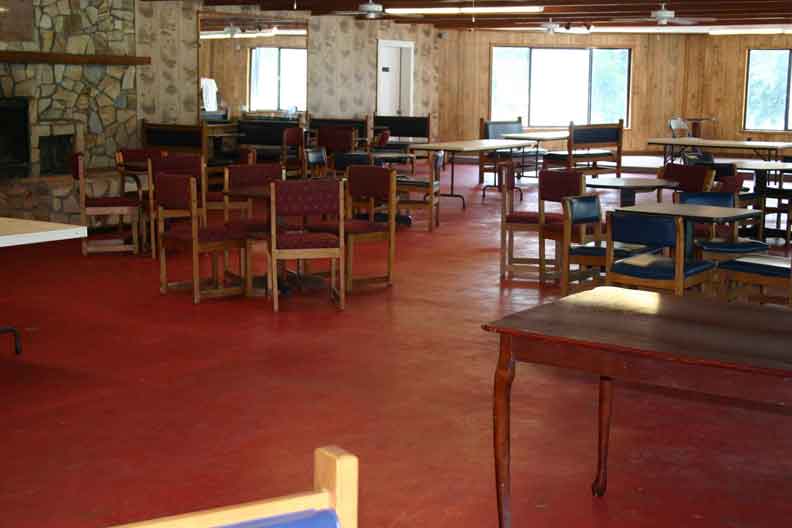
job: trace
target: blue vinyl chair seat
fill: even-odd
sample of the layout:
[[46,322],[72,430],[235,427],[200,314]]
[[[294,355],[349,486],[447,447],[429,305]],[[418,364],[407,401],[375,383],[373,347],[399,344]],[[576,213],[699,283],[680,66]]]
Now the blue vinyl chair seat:
[[[640,254],[614,263],[611,269],[613,273],[623,275],[644,279],[665,280],[673,280],[675,268],[673,258],[654,254]],[[712,269],[715,267],[715,263],[710,261],[686,261],[684,265],[684,273],[687,278]]]
[[338,518],[334,510],[308,510],[307,511],[260,519],[248,521],[220,527],[221,528],[337,528],[339,524]]
[[755,240],[742,238],[734,242],[722,239],[702,240],[696,241],[697,246],[703,251],[715,253],[759,253],[769,251],[769,245],[763,242]]
[[[658,253],[662,251],[662,248],[651,247],[637,244],[629,244],[618,242],[614,242],[614,258],[618,260],[645,253]],[[583,245],[571,245],[569,254],[573,256],[598,257],[606,258],[607,246],[604,244],[598,246],[593,241]]]
[[789,258],[770,255],[753,255],[751,256],[741,257],[733,260],[721,263],[719,267],[726,270],[730,271],[755,274],[769,277],[790,278],[790,271],[792,264]]

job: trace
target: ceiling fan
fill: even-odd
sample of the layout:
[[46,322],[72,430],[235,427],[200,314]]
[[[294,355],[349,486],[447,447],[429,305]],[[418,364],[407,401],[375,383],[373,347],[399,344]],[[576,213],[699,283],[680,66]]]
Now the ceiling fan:
[[541,23],[540,26],[543,30],[550,34],[554,34],[562,29],[561,24],[554,22],[552,18],[551,18],[546,22]]
[[[372,0],[368,0],[368,3],[359,3],[357,10],[344,10],[334,11],[332,14],[346,16],[354,16],[370,20],[376,20],[381,19],[387,16],[383,5],[377,3]],[[420,18],[420,15],[407,15],[405,16]],[[403,18],[405,15],[401,15]]]
[[655,22],[659,25],[665,26],[669,24],[680,25],[694,25],[701,22],[712,22],[718,19],[710,17],[677,17],[674,11],[666,8],[666,3],[661,3],[659,10],[651,11],[650,16],[645,18],[626,18],[612,19],[616,22]]

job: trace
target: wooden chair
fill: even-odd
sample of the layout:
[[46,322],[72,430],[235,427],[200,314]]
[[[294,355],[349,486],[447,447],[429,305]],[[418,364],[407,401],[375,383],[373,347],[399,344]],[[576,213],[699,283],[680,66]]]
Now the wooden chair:
[[[160,281],[160,291],[163,295],[171,289],[192,289],[194,303],[198,304],[202,297],[221,297],[244,294],[244,286],[225,286],[225,265],[220,271],[219,256],[228,251],[239,250],[240,277],[246,277],[245,234],[231,231],[224,226],[218,227],[203,227],[204,215],[199,208],[200,203],[197,179],[188,174],[175,174],[159,171],[156,175],[156,201],[159,239]],[[170,250],[190,249],[192,254],[192,280],[184,282],[169,282],[167,274],[167,255]],[[208,253],[212,255],[212,287],[203,288],[200,273],[200,255]],[[177,222],[166,231],[165,224],[168,219],[189,219],[189,223]]]
[[[228,205],[224,212],[225,226],[234,233],[245,233],[246,243],[246,255],[247,259],[246,268],[248,272],[246,278],[246,294],[250,296],[253,292],[253,283],[252,260],[254,247],[258,242],[267,241],[270,229],[269,222],[269,210],[263,217],[255,218],[254,213],[254,201],[251,197],[245,200],[246,205],[245,209],[239,209],[242,214],[239,219],[231,219],[232,200],[226,193],[225,198]],[[283,180],[283,173],[281,164],[277,162],[259,164],[230,166],[225,169],[224,192],[228,192],[245,187],[268,188],[271,182]]]
[[[93,217],[104,217],[118,215],[119,229],[118,238],[104,239],[99,240],[89,237],[82,239],[82,254],[105,252],[124,252],[128,251],[138,254],[139,250],[139,239],[138,235],[141,204],[140,200],[136,197],[119,196],[115,197],[93,197],[89,196],[84,163],[84,157],[82,153],[77,153],[72,156],[72,176],[79,188],[80,220],[83,225],[89,226],[89,219]],[[125,216],[130,219],[132,243],[127,245],[123,231],[123,220]]]
[[345,126],[321,126],[317,132],[317,147],[323,147],[327,153],[330,167],[335,170],[335,160],[336,156],[355,150],[356,136],[354,128]]
[[283,136],[281,156],[281,163],[285,172],[287,177],[296,173],[297,177],[304,177],[305,159],[305,135],[303,129],[299,127],[286,128],[283,132]]
[[[588,175],[597,175],[603,173],[615,173],[617,177],[621,177],[623,144],[623,119],[617,123],[585,125],[577,125],[570,123],[567,151],[552,151],[545,154],[543,160],[544,168],[559,167],[574,168]],[[615,168],[598,166],[598,162],[615,162]]]
[[[572,282],[583,282],[591,278],[594,286],[602,282],[601,276],[607,265],[607,246],[605,234],[602,229],[603,219],[599,195],[595,194],[584,195],[564,198],[563,203],[564,218],[563,235],[561,243],[561,295],[566,296],[572,292]],[[617,260],[648,252],[657,252],[656,248],[644,245],[614,242],[614,253]],[[577,270],[571,270],[572,266],[578,266]]]
[[[758,240],[739,238],[739,225],[736,223],[730,226],[700,225],[694,225],[695,244],[703,259],[718,262],[729,260],[742,256],[760,253],[765,253],[770,249],[767,244]],[[735,207],[736,199],[736,192],[727,192],[734,189],[731,181],[726,180],[725,192],[704,192],[700,193],[682,192],[675,196],[678,203],[724,207]]]
[[[578,196],[585,193],[585,175],[575,170],[563,169],[565,170],[541,170],[539,177],[538,202],[540,227],[538,231],[539,243],[539,283],[545,282],[549,275],[558,278],[558,273],[561,269],[562,245],[564,238],[564,227],[562,214],[560,222],[546,222],[546,204],[555,203],[562,207],[564,199],[571,196]],[[546,255],[546,240],[553,240],[555,247],[555,262],[551,274],[548,270]],[[581,243],[585,242],[586,229],[582,226],[578,226],[573,231],[573,241]]]
[[[268,257],[270,264],[271,290],[274,311],[279,311],[278,272],[279,262],[289,260],[331,259],[330,288],[331,298],[337,298],[340,309],[344,310],[346,301],[345,268],[345,234],[343,217],[344,207],[344,181],[326,180],[301,180],[272,182],[270,194],[270,234],[268,248]],[[278,227],[278,219],[293,217],[305,218],[310,216],[322,216],[335,217],[338,225],[336,233],[300,231],[293,230],[281,231]]]
[[327,176],[328,166],[328,159],[326,150],[322,147],[306,149],[304,158],[305,166],[303,173],[306,177],[313,178],[324,178]]
[[[486,196],[486,191],[491,188],[501,189],[503,182],[499,181],[501,173],[499,167],[509,165],[521,175],[524,168],[523,163],[529,157],[509,150],[504,151],[484,152],[479,154],[479,184],[483,184],[487,173],[492,173],[495,177],[494,185],[484,185],[482,189],[482,201]],[[480,126],[479,135],[480,139],[503,139],[503,134],[514,133],[523,133],[522,117],[518,117],[515,121],[487,121],[483,118],[480,119]],[[522,201],[523,196],[522,189],[516,186],[514,190],[518,192]],[[536,154],[532,153],[530,157],[534,158]]]
[[172,174],[185,174],[195,178],[198,186],[198,212],[203,226],[207,225],[207,217],[205,201],[207,192],[207,183],[205,171],[205,164],[201,156],[192,154],[173,154],[158,160],[149,158],[148,181],[148,202],[144,202],[144,215],[149,224],[150,243],[152,260],[157,258],[157,235],[156,223],[157,219],[156,194],[156,173],[165,172]]
[[425,180],[405,175],[397,175],[397,193],[403,195],[399,200],[398,206],[400,210],[412,211],[417,209],[426,211],[428,218],[428,231],[432,232],[440,224],[440,176],[442,172],[445,156],[444,151],[437,151],[429,153],[429,175]]
[[[146,179],[147,173],[148,160],[151,158],[158,160],[168,155],[167,151],[155,148],[147,149],[128,149],[122,148],[115,153],[116,169],[120,175],[121,191],[125,197],[136,197],[142,202],[148,200],[147,190],[143,184]],[[135,190],[130,192],[126,192],[126,184],[130,179],[135,185]]]
[[[687,257],[687,239],[684,220],[679,217],[637,214],[611,210],[608,214],[607,284],[653,290],[672,291],[675,295],[682,296],[689,288],[698,287],[705,288],[712,283],[713,273],[715,266],[714,262],[703,260],[692,260]],[[672,257],[654,253],[646,253],[618,260],[616,256],[616,242],[645,245],[657,248],[669,248],[674,251]]]
[[[563,225],[563,214],[554,212],[546,213],[543,206],[536,211],[517,211],[514,207],[514,198],[512,192],[505,192],[503,196],[501,214],[501,223],[500,276],[501,280],[521,277],[528,278],[536,278],[539,272],[540,264],[539,258],[531,257],[518,257],[515,253],[515,233],[538,233],[547,225],[557,225],[560,231]],[[514,172],[509,165],[499,167],[502,172],[501,177],[507,187],[514,185]],[[565,196],[582,195],[582,190],[578,189]],[[539,179],[541,183],[545,171],[541,171]]]
[[[711,190],[715,179],[715,170],[709,166],[703,165],[690,165],[668,164],[657,170],[657,178],[679,183],[674,192],[706,192]],[[658,202],[662,202],[663,198],[662,193],[662,189],[657,189],[657,198]]]
[[[784,303],[792,308],[792,266],[789,258],[771,255],[749,255],[720,263],[719,268],[723,282],[722,295],[729,299],[736,296],[747,300],[756,299],[761,303]],[[753,288],[759,288],[758,296],[754,295]],[[776,290],[776,294],[772,295],[768,293],[769,289]]]
[[[346,238],[346,285],[348,290],[352,289],[353,285],[385,282],[390,287],[393,283],[396,236],[396,217],[397,207],[396,170],[379,167],[358,165],[349,167],[346,174],[347,184],[347,220],[344,227]],[[354,249],[357,243],[378,242],[387,242],[388,249],[387,264],[387,273],[381,276],[365,277],[355,277],[353,273],[354,257]],[[382,206],[386,208],[387,223],[375,221],[375,213]],[[364,210],[368,213],[368,219],[364,220],[355,219],[354,213]]]
[[162,528],[187,527],[191,528],[242,527],[316,528],[358,528],[358,458],[336,446],[327,446],[314,450],[314,474],[312,491],[237,505],[167,517],[119,526],[114,528]]
[[[227,203],[226,197],[223,192],[224,187],[225,171],[225,167],[217,167],[214,169],[222,169],[222,175],[219,180],[215,177],[210,177],[207,169],[206,176],[207,181],[206,204],[207,210],[220,210],[225,211],[230,208],[245,211],[248,207],[248,200],[240,199],[235,199]],[[244,147],[239,149],[239,155],[237,161],[237,165],[255,164],[255,150]]]

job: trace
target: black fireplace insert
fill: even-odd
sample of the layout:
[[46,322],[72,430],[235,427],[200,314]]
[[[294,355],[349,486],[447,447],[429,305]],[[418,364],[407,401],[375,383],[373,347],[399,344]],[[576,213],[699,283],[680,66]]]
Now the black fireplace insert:
[[28,98],[0,98],[0,179],[20,177],[27,177],[30,173],[30,137],[28,107]]

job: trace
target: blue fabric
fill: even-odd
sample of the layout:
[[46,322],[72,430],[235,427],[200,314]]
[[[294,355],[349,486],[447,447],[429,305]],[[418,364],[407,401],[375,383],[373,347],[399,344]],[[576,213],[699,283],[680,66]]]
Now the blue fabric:
[[[657,248],[641,245],[629,244],[625,244],[618,242],[614,242],[614,259],[621,259],[636,255],[643,253],[659,253],[663,248]],[[590,242],[584,245],[577,245],[570,247],[570,255],[576,256],[599,257],[605,258],[607,249],[605,245],[596,246],[596,242]]]
[[601,223],[601,209],[599,199],[597,195],[586,195],[588,196],[571,197],[566,200],[570,210],[571,221],[573,225],[593,223]]
[[734,207],[734,194],[723,192],[683,192],[678,195],[680,205],[681,204],[689,204],[710,206],[723,207]]
[[698,247],[704,251],[716,253],[747,253],[764,252],[769,250],[769,245],[760,241],[748,239],[740,239],[734,242],[720,239],[702,240],[697,242]]
[[[675,278],[674,273],[675,269],[674,264],[674,259],[660,255],[650,254],[642,254],[616,262],[611,269],[613,273],[644,279],[667,280],[672,280]],[[710,261],[686,261],[684,265],[684,274],[686,278],[713,269],[716,265]]]
[[676,247],[676,226],[674,217],[655,215],[647,215],[615,211],[612,214],[612,237],[614,241],[635,244],[639,244],[664,247]]
[[601,127],[591,128],[587,127],[573,128],[572,132],[573,136],[574,144],[599,143],[617,143],[621,129],[618,125],[611,127]]
[[219,528],[339,528],[339,522],[336,513],[332,510],[309,510],[303,512],[243,522],[231,525],[227,525]]
[[792,265],[789,258],[769,255],[756,255],[754,256],[748,256],[725,262],[720,263],[719,268],[731,271],[749,273],[771,277],[790,277],[790,268]]
[[485,133],[487,137],[484,139],[502,139],[504,134],[515,133],[522,133],[523,131],[521,119],[514,121],[495,121],[485,122]]

